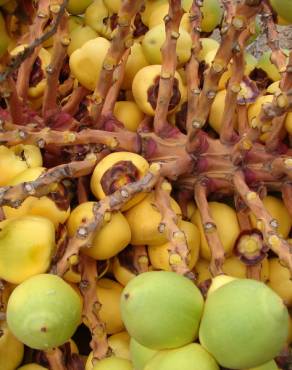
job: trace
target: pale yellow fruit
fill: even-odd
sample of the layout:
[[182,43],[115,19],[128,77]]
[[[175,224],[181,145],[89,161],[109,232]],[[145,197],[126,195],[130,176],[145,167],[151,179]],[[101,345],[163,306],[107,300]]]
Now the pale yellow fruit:
[[122,1],[123,0],[103,0],[105,5],[112,13],[116,13],[116,15],[119,11],[121,7]]
[[[31,196],[28,196],[24,201],[19,208],[14,208],[7,206],[3,206],[3,210],[6,218],[8,219],[16,217],[21,217],[27,215],[40,216],[49,219],[54,225],[56,229],[61,224],[62,224],[66,221],[70,214],[70,206],[67,210],[63,210],[59,208],[54,201],[47,196],[43,196],[39,198]],[[29,181],[33,181],[37,179],[40,175],[44,173],[46,169],[42,167],[36,167],[32,168],[28,168],[13,178],[9,183],[9,185],[15,185]]]
[[267,103],[271,103],[273,99],[273,95],[263,95],[265,96],[261,96],[256,99],[255,103],[251,104],[248,109],[248,120],[251,127],[257,127],[259,124],[259,117],[262,107],[262,105]]
[[0,186],[4,186],[8,184],[14,177],[22,172],[28,168],[33,167],[37,167],[42,166],[42,156],[40,150],[37,146],[31,145],[23,145],[21,144],[10,148],[0,145]]
[[[277,230],[280,236],[284,237],[282,238],[287,238],[292,225],[291,218],[288,211],[285,206],[281,199],[269,195],[269,196],[264,197],[262,201],[266,209],[273,218],[277,220],[278,224],[278,228]],[[253,227],[257,228],[257,222],[254,215],[252,214],[251,213],[250,218]]]
[[[132,86],[133,95],[138,106],[144,113],[149,115],[154,116],[155,112],[155,107],[152,106],[149,101],[148,98],[149,89],[153,87],[159,80],[161,72],[161,65],[149,65],[139,70],[139,72],[135,75]],[[178,81],[178,89],[182,97],[184,89],[182,80],[178,72],[175,72],[174,78]],[[180,97],[174,107],[168,112],[170,113],[174,111],[180,105],[181,97]]]
[[18,284],[30,277],[34,275],[46,272],[51,262],[51,258],[55,248],[55,231],[54,226],[51,221],[42,217],[32,216],[26,216],[24,217],[6,220],[0,223],[0,278],[5,280],[14,284]]
[[[90,248],[82,248],[82,253],[83,253],[97,260],[105,260],[114,256],[127,246],[131,239],[131,231],[127,221],[123,214],[120,212],[111,212],[109,222],[104,222],[102,228],[95,233],[93,239],[92,244]],[[94,220],[93,210],[94,202],[85,202],[76,207],[71,213],[67,223],[68,234],[71,238],[75,234],[81,225],[83,220]]]
[[141,14],[142,22],[149,28],[150,28],[149,25],[150,18],[155,10],[163,4],[167,4],[168,6],[168,0],[146,0],[144,5],[144,9],[142,13]]
[[[141,156],[137,154],[128,152],[116,152],[108,155],[99,162],[95,168],[92,175],[90,184],[92,193],[94,194],[97,199],[103,199],[108,193],[103,184],[102,185],[103,176],[112,168],[120,162],[129,162],[128,164],[136,168],[137,176],[137,180],[141,179],[146,173],[149,168],[148,162]],[[136,195],[130,200],[126,203],[122,209],[123,211],[131,207],[139,202],[145,197],[145,193],[141,193]],[[129,179],[127,175],[121,174],[118,180],[112,183],[111,189],[113,186],[116,190],[128,183]]]
[[[161,220],[161,214],[157,208],[155,201],[155,196],[153,192],[152,192],[139,203],[126,212],[125,211],[125,215],[130,226],[131,230],[131,245],[161,245],[167,242],[167,235],[165,230],[160,230],[164,232],[159,232],[159,227]],[[171,206],[174,212],[179,216],[181,216],[181,210],[179,206],[175,200],[171,197]]]
[[0,340],[0,370],[15,370],[19,366],[22,361],[24,352],[24,345],[12,334],[7,325],[6,321],[0,320],[0,333],[1,331]]
[[124,330],[124,325],[122,321],[120,309],[120,300],[123,286],[118,283],[114,281],[109,279],[103,278],[98,281],[97,286],[97,295],[98,299],[101,304],[101,308],[99,313],[101,320],[105,323],[106,327],[106,332],[109,334],[115,334],[120,332]]
[[280,92],[281,90],[279,84],[280,86],[280,81],[276,81],[274,82],[268,86],[266,92],[269,94],[274,94]]
[[90,27],[82,25],[77,27],[70,33],[70,43],[68,47],[67,52],[69,56],[77,49],[78,49],[84,45],[89,40],[97,38],[98,36],[97,32]]
[[[194,267],[197,261],[199,256],[200,244],[200,233],[197,227],[193,224],[191,222],[181,221],[180,226],[180,230],[183,231],[186,237],[188,249],[189,251],[188,266],[190,270]],[[148,253],[152,266],[156,269],[160,269],[168,271],[171,271],[171,267],[169,261],[170,256],[169,254],[169,250],[171,247],[170,242],[166,242],[168,243],[162,245],[156,246],[148,246]]]
[[[76,50],[71,54],[69,62],[70,67],[71,71],[78,81],[82,85],[88,89],[93,91],[95,89],[102,67],[107,51],[110,45],[109,41],[101,37],[96,38],[88,41],[80,48]],[[98,58],[96,57],[98,54]]]
[[46,370],[49,368],[46,368],[38,364],[34,363],[29,363],[31,364],[27,364],[18,368],[17,370]]
[[107,357],[97,362],[94,366],[92,370],[134,370],[132,365],[130,361],[122,358],[116,357]]
[[207,294],[208,297],[214,292],[218,289],[236,279],[236,278],[230,276],[224,275],[219,275],[213,278]]
[[[272,81],[279,81],[281,78],[281,74],[275,65],[272,63],[271,58],[271,50],[264,52],[259,59],[255,68],[263,70]],[[288,56],[290,51],[286,49],[282,49],[282,50],[286,56]]]
[[136,132],[139,125],[142,121],[144,117],[144,115],[142,111],[141,111],[136,103],[132,101],[117,101],[114,107],[114,116],[121,122],[122,122],[126,129],[133,132]]
[[214,53],[216,53],[219,47],[219,43],[215,40],[210,38],[200,38],[201,48],[200,53],[199,51],[198,59],[200,62],[205,60],[207,54],[212,51]]
[[108,339],[108,344],[112,351],[114,356],[125,359],[130,360],[130,349],[129,351],[130,338],[129,334],[125,331],[115,334],[111,335]]
[[[223,203],[215,202],[208,202],[209,206],[210,212],[217,227],[217,231],[220,239],[222,243],[226,256],[231,255],[235,242],[240,232],[240,230],[235,210],[229,206]],[[205,235],[202,223],[200,214],[198,210],[196,210],[192,218],[192,222],[198,226],[201,234],[201,248],[200,255],[207,260],[211,260],[211,253]]]
[[130,270],[130,268],[121,264],[121,262],[118,257],[115,257],[113,263],[113,274],[115,278],[121,285],[126,286],[128,282],[136,276],[136,274]]
[[223,121],[222,122],[223,117],[225,102],[226,94],[226,90],[222,90],[218,92],[217,92],[216,96],[211,106],[211,108],[209,116],[209,125],[218,133],[220,133],[221,128]]
[[84,20],[83,17],[76,16],[70,15],[68,21],[68,29],[70,34],[75,28],[76,28],[84,24]]
[[[238,257],[232,256],[230,257],[225,259],[223,266],[223,272],[229,276],[235,277],[238,278],[247,278],[247,265],[240,261]],[[269,262],[268,258],[266,258],[262,260],[261,264],[261,268],[260,277],[261,281],[266,282],[269,278]]]
[[200,258],[196,264],[193,270],[195,272],[196,278],[196,283],[197,285],[202,283],[207,280],[211,280],[212,278],[212,276],[209,269],[210,262]]
[[145,67],[149,64],[143,52],[143,51],[142,47],[140,43],[135,42],[131,47],[131,52],[126,63],[124,78],[121,87],[123,88],[121,89],[131,90],[132,88],[132,83],[133,81],[135,76],[139,70]]
[[[92,4],[87,7],[84,18],[85,24],[89,26],[93,29],[100,35],[108,39],[110,39],[112,31],[111,25],[110,18],[112,14],[109,10],[104,4],[103,0],[95,0]],[[98,59],[104,59],[98,53],[99,57]]]
[[93,0],[69,0],[67,5],[67,9],[70,14],[75,15],[83,14],[88,6],[92,3]]
[[271,258],[269,262],[270,262],[270,272],[269,281],[268,285],[282,298],[284,302],[288,307],[292,307],[292,282],[290,278],[290,274],[288,268],[284,267],[281,263],[278,258]]
[[[168,2],[166,3],[162,3],[155,2],[158,3],[157,5],[151,13],[149,18],[148,25],[148,26],[150,30],[159,25],[165,26],[164,18],[168,15],[169,10],[169,6]],[[180,25],[184,30],[189,32],[190,30],[189,14],[185,13],[182,17],[180,24]]]

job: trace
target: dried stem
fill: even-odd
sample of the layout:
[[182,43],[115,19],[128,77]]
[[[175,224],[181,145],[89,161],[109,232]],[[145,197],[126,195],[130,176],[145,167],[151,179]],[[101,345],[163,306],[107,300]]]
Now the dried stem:
[[147,249],[145,245],[140,245],[142,246],[134,246],[133,249],[133,265],[138,274],[140,274],[149,270],[149,260],[147,252]]
[[10,76],[8,76],[6,80],[1,83],[0,84],[0,90],[1,98],[2,96],[5,100],[9,110],[10,116],[12,120],[13,123],[19,125],[24,123],[25,121],[23,109],[22,102],[17,93],[16,86],[14,79]]
[[224,18],[222,24],[221,31],[223,34],[225,33],[232,22],[232,20],[235,14],[235,5],[233,0],[221,0],[222,3],[224,7],[225,12],[224,13]]
[[173,90],[174,75],[176,70],[177,62],[176,47],[179,36],[179,27],[183,12],[180,0],[169,0],[169,10],[168,14],[165,18],[165,30],[166,38],[164,43],[161,48],[162,62],[161,74],[159,82],[159,87],[154,119],[154,129],[156,134],[161,135],[165,134],[165,129],[167,133],[167,119],[169,104],[172,96]]
[[256,192],[252,191],[248,187],[245,182],[244,176],[241,171],[237,171],[234,175],[233,180],[236,192],[240,195],[249,208],[253,213],[257,220],[257,227],[262,231],[265,242],[273,252],[277,254],[279,258],[289,269],[292,275],[292,257],[291,248],[287,242],[283,239],[278,236],[277,232],[278,222],[274,219],[271,216],[266,210],[259,196]]
[[59,261],[57,265],[57,271],[58,275],[64,275],[72,263],[76,263],[76,258],[78,261],[79,252],[82,247],[90,247],[95,234],[102,226],[105,218],[107,218],[107,213],[116,210],[120,210],[122,206],[126,203],[136,194],[142,192],[148,192],[153,188],[157,181],[159,176],[160,168],[159,164],[153,164],[145,176],[141,180],[127,184],[112,194],[106,197],[98,202],[93,204],[93,211],[94,219],[81,224],[76,233],[69,241],[66,251],[62,258]]
[[99,120],[105,100],[107,94],[113,82],[113,75],[116,68],[124,53],[132,44],[131,37],[131,23],[132,19],[141,8],[143,1],[141,0],[123,0],[118,16],[118,23],[112,39],[110,47],[104,60],[102,69],[92,99],[92,104],[90,108],[90,114],[95,123],[95,127],[99,129],[100,125]]
[[54,348],[45,352],[45,355],[49,363],[50,369],[53,370],[66,370],[66,368],[63,357],[62,351],[58,348]]
[[90,329],[92,338],[90,344],[90,346],[93,352],[92,364],[93,366],[99,360],[106,357],[109,351],[105,323],[102,322],[99,316],[101,305],[98,300],[97,291],[97,279],[98,277],[96,261],[88,256],[82,255],[80,257],[81,277],[80,290],[84,299],[83,300],[83,311],[82,315],[84,324]]
[[62,108],[62,112],[69,114],[73,116],[78,112],[79,106],[81,102],[90,92],[86,88],[82,86],[78,86],[78,87],[74,89],[68,100],[64,106]]
[[292,216],[292,184],[290,183],[284,183],[282,187],[282,195],[283,201],[290,215],[291,218]]
[[224,254],[225,254],[223,246],[218,233],[216,225],[213,219],[208,205],[207,198],[207,190],[206,185],[202,182],[198,181],[195,185],[194,193],[197,206],[200,212],[203,227],[206,239],[208,243],[211,253],[211,260],[209,269],[213,277],[224,273],[223,272],[222,268],[224,261]]
[[169,264],[174,272],[191,277],[191,273],[188,264],[190,249],[189,251],[185,233],[178,227],[178,218],[175,212],[172,210],[170,200],[171,185],[161,177],[157,184],[155,192],[155,198],[156,204],[161,214],[161,219],[159,227],[159,230],[161,233],[166,232],[166,236],[170,243],[169,254]]

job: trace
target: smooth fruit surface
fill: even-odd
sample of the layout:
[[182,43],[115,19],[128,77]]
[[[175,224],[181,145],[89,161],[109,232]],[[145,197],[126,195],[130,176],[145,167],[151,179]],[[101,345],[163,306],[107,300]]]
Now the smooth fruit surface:
[[133,338],[131,338],[130,343],[130,352],[131,360],[134,366],[134,370],[144,370],[146,363],[152,358],[153,358],[157,351],[142,345]]
[[116,357],[109,357],[101,360],[94,365],[93,370],[134,370],[132,365],[130,361],[128,360]]
[[175,348],[189,343],[196,339],[203,306],[203,299],[201,294],[197,287],[188,279],[173,272],[159,271],[154,271],[140,274],[129,282],[123,291],[121,299],[121,306],[122,318],[130,335],[141,344],[147,347],[158,350],[162,349]]
[[51,274],[39,274],[28,279],[14,289],[9,299],[7,309],[7,320],[9,328],[18,339],[31,348],[44,350],[64,344],[73,334],[80,322],[82,308],[80,299],[78,295],[71,286],[59,277]]
[[268,287],[264,284],[254,280],[246,279],[239,279],[225,285],[209,295],[205,303],[203,318],[202,318],[199,335],[202,346],[208,350],[215,358],[220,365],[232,369],[240,369],[258,366],[273,359],[281,350],[284,346],[288,335],[288,323],[289,317],[287,309],[280,298]]
[[0,321],[0,370],[14,370],[22,362],[24,351],[24,345],[13,335],[11,331],[8,327],[6,321]]
[[286,21],[291,24],[292,22],[292,11],[291,13],[292,5],[292,1],[290,0],[270,0],[271,5],[273,9],[277,14],[278,16],[282,18]]
[[273,360],[271,361],[270,361],[266,363],[259,366],[253,368],[245,369],[246,370],[279,370],[279,369],[275,361]]
[[289,269],[283,266],[278,258],[271,258],[269,261],[270,269],[270,273],[268,285],[282,298],[284,302],[288,307],[292,307],[292,282],[290,278],[290,274]]

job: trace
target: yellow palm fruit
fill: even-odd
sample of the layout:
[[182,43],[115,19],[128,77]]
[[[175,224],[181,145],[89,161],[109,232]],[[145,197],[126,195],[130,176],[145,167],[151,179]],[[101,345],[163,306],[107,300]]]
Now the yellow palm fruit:
[[[97,199],[102,199],[107,195],[111,194],[123,186],[132,181],[133,174],[137,182],[140,179],[145,175],[149,168],[148,162],[141,156],[137,154],[128,152],[116,152],[108,155],[99,162],[95,168],[92,175],[90,184],[92,193],[94,194]],[[123,211],[131,207],[139,202],[145,197],[145,193],[139,193],[126,203],[122,209]],[[118,179],[112,179],[111,172],[114,173],[115,167],[123,165],[125,169]],[[131,177],[125,172],[131,172]]]
[[124,325],[122,321],[120,309],[120,300],[123,286],[116,282],[107,278],[103,278],[98,281],[97,286],[97,294],[98,300],[101,304],[101,308],[99,312],[100,317],[103,323],[104,322],[106,326],[106,330],[107,334],[115,334],[120,332],[124,330]]
[[207,296],[209,297],[210,295],[211,294],[223,286],[235,280],[236,278],[226,275],[219,275],[215,277],[214,277],[208,290]]
[[[83,253],[97,260],[105,260],[114,256],[127,246],[131,239],[131,231],[127,221],[123,214],[120,212],[114,212],[110,214],[110,220],[104,223],[101,229],[96,232],[93,239],[92,244],[90,248],[82,248],[82,253]],[[93,209],[94,202],[85,202],[76,207],[71,213],[67,223],[68,234],[71,238],[77,231],[77,230],[81,225],[83,220],[91,220],[94,218]]]
[[[89,26],[93,29],[100,35],[108,39],[110,39],[112,31],[110,17],[113,15],[105,5],[103,0],[95,0],[92,4],[88,6],[85,12],[84,21],[85,19],[85,24]],[[104,59],[98,53],[99,57],[98,59]]]
[[[100,74],[107,51],[110,45],[109,41],[106,39],[101,37],[97,37],[97,38],[87,41],[81,48],[77,49],[71,54],[69,62],[70,67],[71,71],[81,85],[92,91],[95,89]],[[98,58],[96,57],[98,54]]]
[[292,282],[290,278],[290,274],[289,269],[283,266],[278,258],[271,258],[269,262],[270,266],[270,273],[268,285],[282,298],[284,302],[288,307],[292,307]]
[[[47,196],[43,196],[39,198],[32,196],[28,196],[24,201],[19,208],[14,208],[7,206],[3,206],[3,210],[6,218],[8,219],[16,217],[21,217],[26,215],[41,216],[50,220],[54,225],[56,229],[60,224],[62,224],[66,221],[70,214],[70,206],[65,210],[59,208],[54,201]],[[13,178],[9,183],[9,185],[15,185],[29,181],[33,181],[37,179],[40,175],[44,173],[46,169],[42,167],[36,167],[32,168],[28,168]]]
[[19,217],[21,218],[10,219],[0,222],[0,278],[5,280],[14,284],[18,284],[30,277],[34,275],[46,272],[51,262],[51,258],[55,248],[55,231],[54,226],[51,221],[42,217],[30,216]]
[[[217,227],[217,231],[220,239],[222,243],[226,256],[231,255],[235,242],[240,232],[240,230],[235,210],[229,206],[223,203],[215,202],[208,202],[210,212]],[[193,217],[191,221],[198,226],[201,234],[201,246],[200,255],[207,260],[211,260],[211,254],[209,246],[206,239],[205,234],[200,215],[199,210],[196,210]]]
[[126,286],[128,282],[136,276],[136,274],[132,271],[131,270],[131,266],[129,266],[123,265],[121,261],[118,256],[114,258],[113,265],[113,274],[115,278],[121,285]]
[[20,144],[9,148],[3,145],[0,146],[0,186],[4,186],[8,184],[14,177],[22,172],[28,168],[33,167],[37,167],[42,166],[42,156],[40,150],[37,146],[31,145],[24,145]]
[[[200,244],[200,233],[197,227],[193,224],[191,222],[181,221],[179,228],[183,231],[186,237],[188,249],[189,251],[188,266],[191,270],[195,265],[197,261],[199,256]],[[157,246],[148,246],[148,253],[152,266],[156,269],[160,269],[168,271],[171,271],[171,267],[169,261],[170,256],[169,251],[171,247],[170,241],[164,244]]]
[[209,124],[219,135],[221,129],[224,110],[223,107],[225,106],[226,90],[220,90],[222,91],[217,92],[216,96],[211,106],[210,114],[209,115]]
[[[247,266],[236,257],[235,256],[231,256],[231,257],[225,259],[223,266],[223,272],[229,276],[235,277],[238,278],[247,278]],[[261,265],[261,272],[260,277],[261,281],[266,282],[269,278],[269,262],[268,258],[266,258],[262,260]]]
[[163,4],[167,4],[168,6],[168,0],[145,0],[144,7],[144,9],[141,14],[142,22],[149,28],[150,28],[149,25],[150,18],[155,10]]
[[267,103],[271,103],[273,99],[273,95],[265,95],[257,98],[255,102],[249,106],[248,111],[248,120],[251,127],[257,127],[259,124],[259,117],[262,107],[262,105]]
[[[164,26],[165,22],[164,21],[165,16],[168,15],[169,10],[169,6],[168,2],[162,2],[158,4],[157,5],[151,13],[149,17],[148,26],[150,30],[155,27],[159,25],[160,25]],[[189,32],[190,30],[189,14],[185,13],[182,17],[180,24],[180,25],[184,30]]]
[[22,361],[24,352],[24,345],[12,334],[7,325],[6,321],[0,320],[0,334],[1,332],[0,339],[0,370],[15,370],[19,366]]
[[118,13],[120,9],[122,4],[122,0],[104,0],[104,3],[107,8],[113,13]]
[[[167,238],[165,228],[160,225],[161,219],[161,214],[157,208],[155,201],[155,197],[154,192],[152,192],[139,203],[126,212],[125,211],[125,215],[130,226],[131,230],[131,245],[161,245],[167,242]],[[179,222],[181,219],[181,210],[179,206],[175,200],[171,197],[171,208],[178,216]]]
[[[133,81],[132,88],[133,95],[137,104],[142,111],[146,114],[154,116],[156,103],[153,98],[149,100],[149,92],[154,89],[155,85],[159,82],[161,71],[161,65],[149,65],[139,70],[135,76]],[[172,105],[169,109],[169,114],[176,110],[180,103],[181,99],[183,95],[184,86],[181,78],[178,72],[175,72],[174,78],[177,82],[177,87],[180,93],[180,94]]]
[[[274,64],[272,63],[271,58],[271,51],[265,51],[259,59],[256,66],[257,69],[260,69],[266,73],[269,78],[273,81],[278,81],[282,78],[280,72]],[[286,49],[282,49],[282,50],[287,57],[289,53],[290,52]]]
[[85,25],[80,25],[70,32],[70,43],[68,47],[67,52],[69,56],[76,50],[80,48],[88,41],[97,38],[98,36],[97,32],[90,27]]
[[29,363],[31,364],[27,364],[22,366],[17,369],[18,370],[46,370],[49,368],[46,368],[38,364],[34,363]]
[[219,45],[218,41],[215,40],[210,38],[200,38],[201,48],[200,53],[199,51],[198,59],[200,62],[204,61],[208,53],[212,51],[214,53],[216,53],[219,47]]
[[124,89],[129,90],[131,91],[132,87],[132,83],[134,79],[135,76],[139,70],[147,66],[148,66],[148,62],[143,52],[143,51],[142,47],[140,43],[135,42],[130,48],[131,52],[127,60],[125,68],[124,78],[121,86],[123,90]]
[[70,33],[76,28],[84,24],[84,18],[79,16],[70,15],[68,21],[68,27],[69,33]]
[[132,101],[117,101],[114,107],[114,115],[119,121],[123,123],[126,129],[133,132],[136,132],[139,125],[142,121],[144,117],[144,115],[142,111],[141,111],[136,103]]
[[[292,222],[291,218],[288,211],[285,206],[281,199],[269,195],[265,197],[262,200],[265,207],[268,212],[278,223],[278,228],[277,230],[280,236],[284,237],[282,238],[287,238],[291,228]],[[253,227],[255,228],[258,226],[257,223],[255,216],[252,214],[250,214],[250,219]]]
[[91,365],[86,366],[85,370],[134,370],[130,361],[122,358],[116,357],[108,357],[98,361],[94,366],[95,367],[89,366]]
[[267,87],[266,93],[267,92],[269,94],[273,94],[277,93],[281,91],[280,86],[280,81],[276,81],[272,83]]
[[3,16],[1,10],[0,12],[0,58],[6,52],[9,47],[11,40],[8,34],[6,29],[5,20]]
[[83,14],[85,12],[87,7],[91,4],[93,0],[69,0],[67,5],[67,9],[70,14],[75,15]]
[[196,276],[196,283],[197,285],[202,283],[207,280],[212,279],[212,276],[209,269],[210,262],[200,258],[197,262],[193,270]]

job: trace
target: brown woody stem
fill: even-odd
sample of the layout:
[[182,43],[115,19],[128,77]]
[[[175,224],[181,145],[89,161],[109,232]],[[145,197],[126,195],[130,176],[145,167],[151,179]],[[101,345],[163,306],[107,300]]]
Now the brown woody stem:
[[149,270],[149,264],[150,264],[147,252],[147,249],[145,245],[140,245],[142,246],[134,246],[133,249],[133,265],[138,274],[140,274]]
[[49,363],[50,369],[53,370],[66,370],[66,368],[63,357],[62,351],[58,348],[54,348],[45,352],[45,355]]

